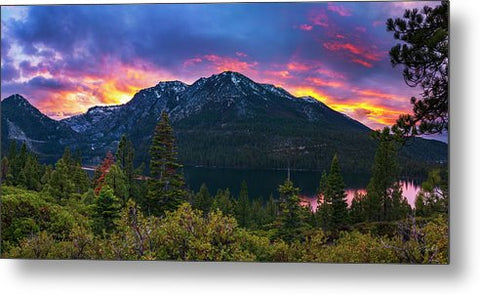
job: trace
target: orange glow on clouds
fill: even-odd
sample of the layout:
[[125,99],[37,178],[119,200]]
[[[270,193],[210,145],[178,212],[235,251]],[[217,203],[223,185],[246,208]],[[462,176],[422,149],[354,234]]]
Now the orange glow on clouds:
[[344,113],[353,118],[365,124],[371,128],[381,128],[387,125],[392,125],[397,120],[399,115],[405,113],[405,112],[368,101],[364,100],[348,100],[344,102],[335,100],[335,99],[311,87],[295,87],[292,92],[295,95],[299,97],[306,96],[310,96],[326,104],[331,108],[336,111]]
[[351,43],[331,42],[324,42],[323,45],[325,48],[331,51],[338,51],[342,50],[346,51],[352,55],[351,60],[353,62],[361,65],[368,68],[372,68],[373,66],[372,61],[378,61],[382,59],[383,53],[369,48],[365,48],[361,46],[355,45]]
[[298,97],[309,96],[310,96],[324,103],[328,100],[327,96],[315,89],[310,87],[295,87],[297,88],[293,88],[292,94],[293,94]]
[[311,66],[308,65],[304,63],[296,62],[291,62],[287,64],[287,69],[289,70],[302,72],[303,71],[307,71],[311,69]]
[[353,62],[361,65],[368,68],[372,68],[373,66],[372,64],[363,60],[354,58],[351,61]]
[[[251,73],[254,69],[258,62],[251,62],[243,61],[238,58],[221,56],[213,54],[209,54],[201,57],[197,57],[187,60],[184,64],[185,67],[187,67],[206,62],[210,63],[213,68],[218,72],[229,71],[235,71],[245,73]],[[245,57],[248,56],[244,53],[237,52],[237,57]]]
[[345,85],[341,82],[335,81],[326,81],[322,79],[309,77],[306,80],[318,86],[324,86],[328,87],[337,88],[344,86]]
[[89,107],[95,105],[113,105],[126,103],[132,98],[135,93],[142,89],[155,85],[160,81],[173,79],[169,74],[143,65],[137,67],[115,64],[109,75],[93,75],[70,77],[69,81],[82,86],[73,89],[57,91],[58,92],[50,93],[48,99],[40,100],[38,104],[39,109],[54,119],[58,119],[69,116],[86,112]]

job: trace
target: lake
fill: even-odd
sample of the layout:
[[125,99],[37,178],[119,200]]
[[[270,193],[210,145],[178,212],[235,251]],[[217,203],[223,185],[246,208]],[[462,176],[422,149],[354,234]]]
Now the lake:
[[[238,196],[241,183],[245,180],[247,184],[250,199],[261,199],[265,202],[271,194],[278,198],[277,187],[283,183],[287,177],[287,170],[247,169],[219,168],[193,167],[184,167],[183,172],[189,188],[198,191],[203,182],[206,184],[211,194],[215,194],[218,189],[222,189],[229,188],[234,196]],[[295,186],[301,189],[300,193],[304,202],[309,202],[315,211],[317,205],[316,194],[322,172],[318,171],[296,171],[290,171],[291,178]],[[370,175],[360,174],[343,174],[347,195],[347,201],[349,205],[356,191],[365,193],[365,189],[369,181]],[[414,206],[415,198],[420,189],[420,185],[423,180],[418,178],[414,179],[404,177],[400,182],[404,195],[412,207]]]

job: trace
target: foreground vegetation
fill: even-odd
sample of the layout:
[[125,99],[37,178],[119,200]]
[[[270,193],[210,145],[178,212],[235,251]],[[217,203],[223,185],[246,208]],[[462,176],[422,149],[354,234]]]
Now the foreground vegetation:
[[14,142],[7,156],[2,161],[2,206],[1,210],[2,242],[2,257],[12,258],[65,259],[161,260],[316,262],[383,263],[448,263],[447,179],[441,169],[432,171],[417,199],[416,211],[409,206],[396,182],[396,145],[386,130],[376,135],[379,143],[371,178],[366,195],[357,195],[351,206],[347,206],[344,185],[337,156],[333,158],[330,170],[319,180],[319,205],[317,213],[300,205],[299,190],[288,178],[278,189],[280,197],[275,200],[272,195],[267,203],[249,198],[247,183],[242,183],[239,196],[232,196],[229,189],[219,190],[213,197],[204,184],[197,193],[187,190],[177,162],[173,133],[165,113],[156,128],[151,150],[150,175],[147,179],[140,177],[142,168],[133,166],[134,151],[131,143],[123,136],[115,155],[108,153],[91,180],[81,168],[81,157],[67,150],[54,167],[42,165],[24,144],[18,152]]
[[130,200],[114,220],[113,227],[110,232],[104,231],[95,234],[97,205],[91,204],[86,196],[60,204],[46,198],[37,192],[7,186],[3,188],[2,205],[2,257],[12,258],[61,259],[166,260],[245,261],[311,262],[391,263],[448,263],[448,231],[447,220],[441,215],[434,218],[421,218],[383,223],[358,224],[349,231],[342,231],[335,240],[330,240],[329,235],[322,230],[313,228],[304,229],[302,238],[288,243],[278,236],[279,229],[274,226],[265,230],[248,230],[239,226],[235,218],[224,214],[216,208],[206,215],[185,202],[172,212],[168,212],[164,217],[145,216],[134,201]]

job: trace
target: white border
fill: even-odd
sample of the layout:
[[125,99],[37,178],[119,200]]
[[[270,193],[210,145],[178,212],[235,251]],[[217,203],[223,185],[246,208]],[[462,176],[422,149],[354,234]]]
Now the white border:
[[[480,80],[479,73],[480,32],[477,0],[453,0],[451,4],[451,104],[450,157],[451,169],[451,266],[357,265],[299,264],[215,263],[135,262],[45,261],[0,260],[0,294],[155,294],[169,292],[173,294],[259,294],[396,294],[480,294],[480,245],[479,241],[480,225],[478,182],[480,178],[479,167],[479,127],[480,94],[478,90]],[[58,1],[18,1],[2,0],[2,4],[58,4]],[[102,1],[102,3],[156,3],[169,1]],[[94,1],[75,1],[67,3],[97,3]]]

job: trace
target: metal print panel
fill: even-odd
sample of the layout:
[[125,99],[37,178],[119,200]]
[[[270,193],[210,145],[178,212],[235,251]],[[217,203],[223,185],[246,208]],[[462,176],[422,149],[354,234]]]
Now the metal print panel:
[[449,2],[431,1],[427,2],[338,2],[11,6],[1,6],[1,257],[35,259],[157,260],[443,264],[449,263],[448,124]]

